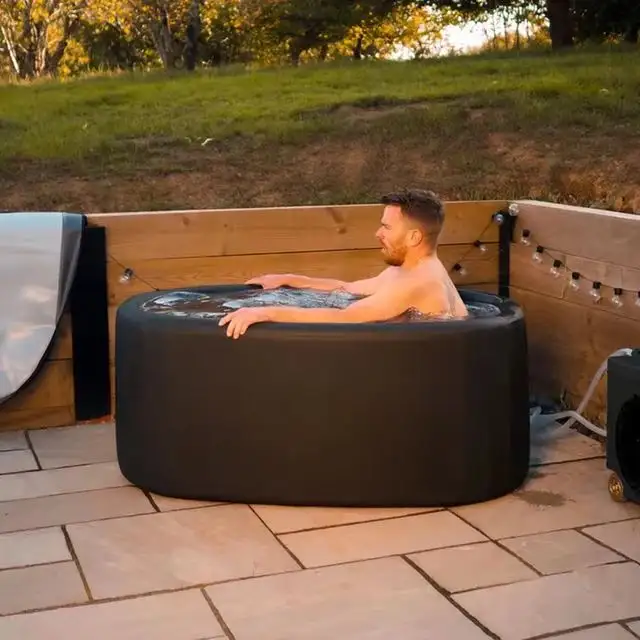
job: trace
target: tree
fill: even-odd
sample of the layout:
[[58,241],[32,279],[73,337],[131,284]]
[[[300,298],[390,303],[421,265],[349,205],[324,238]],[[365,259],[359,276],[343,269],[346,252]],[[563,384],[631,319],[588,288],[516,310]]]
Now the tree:
[[320,49],[326,53],[328,46],[344,39],[352,28],[369,20],[380,19],[386,16],[397,6],[408,3],[407,0],[360,0],[352,2],[341,0],[270,0],[262,3],[263,7],[260,24],[267,27],[279,40],[287,42],[291,64],[297,65],[300,61],[302,54],[313,49]]
[[32,78],[48,74],[56,74],[60,63],[71,38],[80,26],[80,22],[87,5],[87,0],[4,0],[0,6],[0,35],[5,44],[12,69],[19,78]]

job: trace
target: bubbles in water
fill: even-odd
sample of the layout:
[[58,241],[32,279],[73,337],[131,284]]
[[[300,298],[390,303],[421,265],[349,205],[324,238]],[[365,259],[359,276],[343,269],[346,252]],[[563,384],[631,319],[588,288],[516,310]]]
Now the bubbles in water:
[[[285,287],[271,290],[253,289],[232,292],[207,293],[188,291],[178,291],[160,295],[149,300],[142,305],[142,310],[159,314],[184,317],[188,316],[201,319],[217,319],[234,310],[245,307],[274,306],[295,306],[305,308],[334,308],[343,309],[364,296],[353,295],[341,289],[327,292],[305,289],[294,289]],[[490,317],[500,315],[500,310],[497,306],[487,303],[467,303],[470,318]],[[425,315],[415,309],[410,309],[401,319],[411,321],[437,321],[452,320],[449,315],[439,316]]]

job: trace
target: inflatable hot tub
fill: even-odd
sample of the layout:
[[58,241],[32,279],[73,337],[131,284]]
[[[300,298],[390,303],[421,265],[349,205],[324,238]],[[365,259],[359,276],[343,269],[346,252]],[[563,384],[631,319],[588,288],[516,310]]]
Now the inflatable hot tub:
[[[217,322],[222,313],[246,304],[272,304],[274,294],[289,304],[300,304],[296,290],[269,292],[247,286],[212,286],[136,295],[119,306],[116,323],[116,431],[118,460],[123,475],[136,486],[169,497],[231,502],[313,506],[432,507],[468,504],[498,497],[519,488],[527,475],[529,460],[529,423],[527,350],[524,314],[514,301],[475,291],[460,291],[472,314],[465,320],[428,320],[358,324],[312,324],[266,323],[253,325],[238,341],[228,338]],[[338,294],[322,294],[330,307],[345,303]]]

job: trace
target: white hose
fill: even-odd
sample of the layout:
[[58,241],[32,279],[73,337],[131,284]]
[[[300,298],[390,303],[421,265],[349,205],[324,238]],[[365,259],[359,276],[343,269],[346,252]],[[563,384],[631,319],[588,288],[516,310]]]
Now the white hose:
[[531,427],[545,427],[550,423],[566,417],[571,418],[562,427],[569,428],[576,421],[601,437],[606,437],[607,433],[606,430],[596,426],[581,415],[587,405],[597,386],[607,370],[608,359],[612,357],[623,356],[631,356],[634,351],[630,348],[624,348],[616,351],[609,355],[600,366],[592,380],[586,393],[575,411],[569,410],[553,414],[541,414],[541,407],[535,407],[530,417],[530,423]]

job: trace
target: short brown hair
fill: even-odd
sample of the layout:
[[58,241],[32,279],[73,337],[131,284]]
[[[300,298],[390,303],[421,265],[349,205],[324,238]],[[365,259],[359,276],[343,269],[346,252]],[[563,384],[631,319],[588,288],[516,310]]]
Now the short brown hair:
[[418,223],[425,235],[427,240],[432,247],[436,245],[444,223],[444,208],[442,200],[432,191],[419,189],[406,189],[386,194],[381,199],[381,204],[399,206],[404,215]]

